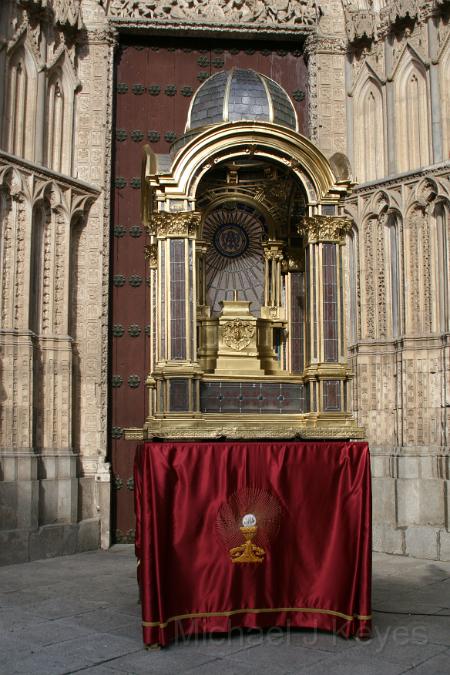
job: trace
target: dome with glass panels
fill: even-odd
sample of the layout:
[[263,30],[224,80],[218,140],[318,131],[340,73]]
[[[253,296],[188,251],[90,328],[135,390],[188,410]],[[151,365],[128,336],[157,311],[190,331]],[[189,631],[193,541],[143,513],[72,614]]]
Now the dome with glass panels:
[[298,125],[296,112],[290,97],[280,85],[268,77],[250,69],[233,68],[232,70],[219,72],[207,79],[198,89],[194,95],[189,112],[186,127],[186,133],[203,127],[226,122],[251,121],[265,121],[281,125],[297,131]]

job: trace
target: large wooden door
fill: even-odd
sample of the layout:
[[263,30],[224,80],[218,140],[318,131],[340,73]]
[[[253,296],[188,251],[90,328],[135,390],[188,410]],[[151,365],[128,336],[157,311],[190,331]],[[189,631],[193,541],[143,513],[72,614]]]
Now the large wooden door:
[[113,535],[116,542],[134,542],[133,488],[133,465],[135,442],[125,441],[122,434],[125,427],[142,426],[147,412],[145,381],[148,369],[148,271],[144,257],[145,233],[140,221],[140,169],[143,145],[149,143],[156,153],[168,153],[171,143],[183,133],[188,110],[192,95],[200,84],[213,73],[234,67],[251,68],[270,77],[282,85],[294,101],[299,118],[299,132],[307,135],[306,67],[299,44],[232,42],[215,39],[193,40],[144,38],[123,44],[117,57],[115,91],[115,162],[113,184],[113,210],[111,258],[110,389],[110,452],[113,476]]

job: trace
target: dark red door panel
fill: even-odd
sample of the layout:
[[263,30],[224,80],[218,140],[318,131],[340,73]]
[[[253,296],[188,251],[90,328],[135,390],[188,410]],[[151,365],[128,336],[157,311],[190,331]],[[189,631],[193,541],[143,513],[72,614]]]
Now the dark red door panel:
[[306,68],[298,44],[240,43],[215,40],[182,40],[143,38],[141,42],[123,43],[116,60],[115,113],[115,152],[111,266],[110,385],[110,452],[113,475],[113,527],[115,541],[133,541],[134,529],[132,472],[135,443],[123,439],[123,428],[142,425],[147,413],[145,382],[148,369],[148,271],[144,257],[145,233],[140,222],[140,170],[143,144],[149,143],[156,153],[168,153],[172,142],[183,133],[192,94],[210,74],[234,67],[251,68],[272,78],[284,87],[293,100],[298,113],[300,133],[307,134]]

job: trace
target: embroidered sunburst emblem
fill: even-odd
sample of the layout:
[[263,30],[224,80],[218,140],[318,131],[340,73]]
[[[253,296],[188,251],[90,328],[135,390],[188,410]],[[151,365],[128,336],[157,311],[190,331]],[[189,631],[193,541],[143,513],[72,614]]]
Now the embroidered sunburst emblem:
[[266,490],[258,488],[243,488],[232,494],[226,502],[220,506],[217,517],[217,528],[219,535],[227,550],[232,563],[253,563],[260,564],[265,560],[266,552],[279,530],[282,510],[278,499],[272,494]]

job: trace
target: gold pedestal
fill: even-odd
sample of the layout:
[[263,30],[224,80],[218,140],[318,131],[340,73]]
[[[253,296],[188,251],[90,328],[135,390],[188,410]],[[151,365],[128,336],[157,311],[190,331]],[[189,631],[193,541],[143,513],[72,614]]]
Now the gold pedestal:
[[277,368],[274,352],[271,346],[271,321],[255,318],[250,312],[250,302],[235,300],[221,302],[222,312],[219,318],[218,337],[218,353],[214,375],[221,376],[233,375],[237,373],[241,376],[263,376],[269,370],[273,373]]

